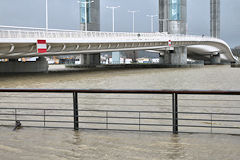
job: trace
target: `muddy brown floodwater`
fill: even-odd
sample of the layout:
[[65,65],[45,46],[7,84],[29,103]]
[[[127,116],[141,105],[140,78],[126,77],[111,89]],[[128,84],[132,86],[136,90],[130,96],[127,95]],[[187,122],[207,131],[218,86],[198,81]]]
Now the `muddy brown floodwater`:
[[[149,159],[154,160],[217,160],[221,159],[226,160],[238,160],[240,156],[240,136],[227,135],[221,134],[184,134],[174,135],[170,133],[156,133],[128,132],[106,131],[90,131],[84,130],[76,131],[65,129],[50,129],[24,128],[12,132],[12,128],[4,127],[0,127],[0,159],[5,160],[34,160],[46,159],[55,160],[75,160],[82,159],[93,160],[97,159],[102,160],[120,160],[124,159],[143,160]],[[32,74],[0,75],[0,88],[68,88],[91,89],[101,88],[102,89],[185,89],[210,90],[214,89],[229,90],[240,90],[240,69],[234,68],[227,66],[209,66],[202,68],[172,69],[144,69],[122,70],[92,71],[88,72],[84,71],[74,72],[51,72],[47,74]],[[235,110],[231,111],[240,113],[239,109]]]

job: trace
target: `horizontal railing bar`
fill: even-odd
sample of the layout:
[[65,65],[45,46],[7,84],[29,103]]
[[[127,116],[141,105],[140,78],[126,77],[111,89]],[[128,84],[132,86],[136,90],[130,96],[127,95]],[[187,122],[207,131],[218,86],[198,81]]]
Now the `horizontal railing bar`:
[[8,114],[4,114],[0,113],[0,115],[7,115],[16,116],[14,115],[19,116],[28,116],[41,117],[45,117],[43,116],[48,117],[73,117],[73,115],[51,115],[47,114],[49,115],[39,114],[23,114],[19,113],[15,114],[15,113]]
[[240,113],[215,113],[217,112],[213,113],[201,112],[177,112],[180,114],[191,114],[204,115],[234,115],[232,116],[236,115],[240,115]]
[[[22,127],[33,128],[42,128],[55,129],[74,129],[71,127],[58,127],[44,126],[26,126],[28,125]],[[16,125],[0,125],[0,126],[5,127],[13,127]]]
[[51,96],[46,97],[36,96],[21,96],[15,95],[1,96],[0,94],[0,97],[7,98],[33,98],[40,99],[44,99],[57,98],[55,99],[62,98],[70,99],[73,97],[65,97]]
[[[42,120],[26,120],[18,119],[19,121],[26,122],[39,122],[44,123],[42,122],[51,123],[73,123],[73,121],[56,121],[44,120],[46,121]],[[24,126],[24,125],[23,124],[23,126]]]
[[[210,134],[211,132],[193,132],[181,131],[177,131],[180,133],[185,133],[189,134],[187,133],[194,134]],[[235,133],[237,134],[231,133],[227,133],[221,132],[223,133],[217,132],[212,132],[212,133],[216,134],[227,135],[235,135],[239,136],[240,134],[239,134]]]
[[11,119],[0,119],[0,121],[17,121],[14,119],[15,120]]
[[[144,114],[144,113],[148,114],[146,113],[150,114],[148,113],[159,114],[170,114],[173,112],[162,112],[146,111],[112,111],[108,110],[110,111],[101,110],[103,111],[99,110],[78,110],[81,112],[102,112],[117,113],[139,113],[139,112]],[[16,113],[0,113],[0,115],[17,115],[21,116],[28,115],[32,116],[30,115],[44,116],[43,114],[27,114],[21,113],[23,114],[19,113],[15,114]],[[55,114],[57,115],[51,114],[46,114],[45,116],[73,116],[71,115],[63,115],[59,114],[61,115]],[[38,111],[45,111],[43,110],[35,109]],[[19,111],[21,111],[21,109],[16,109]],[[57,110],[60,111],[66,111],[64,110]],[[68,111],[73,111],[71,110],[65,110]],[[9,109],[12,110],[14,109]],[[5,110],[7,110],[6,108]],[[51,109],[50,111],[52,111]]]
[[12,102],[11,101],[3,102],[1,100],[0,104],[73,104],[71,103],[52,103],[54,102],[51,103],[47,102],[49,103],[39,102],[31,102],[33,103],[25,102],[14,102],[16,101]]
[[[107,116],[109,117],[103,116],[79,116],[77,117],[84,118],[98,118],[107,119],[105,118],[112,119],[135,119],[139,120],[139,118],[140,117],[126,117],[128,116],[123,117],[119,117]],[[146,119],[144,120],[172,120],[172,118],[155,118],[141,117],[140,119],[142,120]]]
[[234,107],[224,106],[218,107],[220,106],[191,106],[179,105],[179,108],[220,108],[224,109],[235,108],[240,108],[240,107]]
[[158,130],[140,130],[126,129],[115,129],[107,128],[109,129],[103,128],[85,128],[83,127],[78,129],[87,130],[101,130],[106,131],[104,130],[113,131],[123,131],[123,132],[127,131],[128,133],[128,131],[135,132],[145,132],[160,133],[168,133],[173,131],[160,130],[162,131]]
[[[46,121],[42,120],[28,120],[18,119],[19,121],[24,122],[37,122],[41,123],[45,122],[48,123],[46,122],[51,123],[73,123],[73,121],[54,121],[44,120]],[[17,121],[14,119],[0,119],[0,121]],[[24,126],[23,123],[22,126]]]
[[232,102],[236,102],[234,101],[239,102],[240,100],[232,100],[226,99],[228,100],[220,99],[181,99],[181,98],[178,100],[184,100],[189,101],[187,100],[192,101],[215,101],[213,102],[217,101],[216,102],[222,101],[221,102],[223,101],[230,102],[228,101]]
[[47,93],[45,92],[54,93],[71,93],[75,92],[82,93],[108,93],[108,94],[112,93],[117,94],[115,93],[124,94],[174,94],[172,93],[181,94],[204,94],[209,95],[207,94],[218,95],[240,95],[240,91],[236,91],[232,90],[233,91],[219,90],[116,90],[98,89],[16,89],[14,88],[10,89],[2,88],[1,87],[0,92],[30,92]]
[[179,125],[177,126],[184,127],[188,127],[201,128],[217,128],[222,129],[220,128],[225,129],[240,129],[240,127],[226,127],[222,126],[224,127],[220,126],[204,126],[190,125]]
[[[149,101],[156,100],[166,101],[170,101],[173,99],[169,98],[94,98],[95,99],[103,100],[110,99],[114,100],[116,99],[116,100],[120,99],[135,100],[144,100],[148,101],[149,99]],[[240,100],[232,100],[226,99],[228,100],[218,99],[213,99],[215,100],[211,99],[183,99],[179,98],[179,100],[194,101],[218,101],[216,102],[221,101],[225,101],[229,102],[227,101],[236,102],[234,101],[239,102]],[[78,98],[85,99],[93,99],[91,98],[80,97]]]
[[[150,100],[148,101],[153,100],[172,100],[170,99],[165,99],[161,98],[157,99],[156,97],[156,99],[152,98],[123,98],[125,97],[121,98],[106,98],[102,97],[104,98],[86,97],[82,97],[78,96],[78,98],[84,99],[88,99],[92,100],[94,98],[96,100],[109,100],[107,99],[116,100],[120,99],[135,100],[146,100],[146,101]],[[41,99],[56,98],[56,99],[59,98],[63,98],[70,99],[73,97],[61,97],[55,96],[57,97],[53,96],[46,97],[32,96],[20,96],[10,95],[8,96],[0,96],[0,97],[13,98],[32,98]]]
[[[112,125],[124,125],[135,126],[139,126],[139,123],[113,123],[99,122],[93,122],[79,121],[79,123],[90,124],[102,124],[107,125],[105,124]],[[143,123],[143,125],[141,122],[140,126],[171,126],[173,125],[161,124],[152,124],[148,123],[150,124]]]
[[6,115],[7,116],[11,116],[16,114],[12,113],[0,113],[1,116],[5,116]]
[[191,121],[206,121],[219,122],[240,122],[240,120],[220,120],[216,119],[218,120],[214,119],[215,120],[207,119],[190,119],[178,118],[178,120]]
[[162,106],[166,106],[167,107],[172,105],[161,105],[157,104],[155,105],[147,104],[141,105],[143,104],[87,104],[81,103],[83,104],[79,104],[79,106],[100,106],[98,105],[105,106],[152,106],[150,107],[154,106],[157,107]]
[[[0,96],[0,97],[15,98],[30,98],[43,99],[47,98],[45,99],[52,98],[64,98],[69,99],[73,98],[71,96],[67,97],[51,96],[46,97],[32,96],[25,96],[13,95],[9,95],[7,96]],[[114,99],[112,100],[117,99],[115,100],[120,99],[137,100],[144,100],[148,101],[155,100],[164,100],[168,101],[173,99],[169,98],[126,98],[122,97],[124,98],[94,98],[95,99],[103,100],[110,99]],[[235,102],[236,100],[236,102],[240,101],[240,100],[237,100],[233,99],[235,100],[225,99],[227,100],[219,99],[197,99],[179,98],[179,100],[194,101],[230,101]],[[86,99],[92,99],[92,98],[86,97],[80,97],[80,96],[77,98]]]
[[0,111],[1,109],[6,110],[15,110],[16,109],[20,111],[21,110],[34,110],[45,111],[43,110],[48,111],[74,111],[71,109],[49,109],[35,108],[6,108],[8,107],[1,108],[0,106]]
[[84,112],[103,112],[116,113],[120,113],[118,112],[122,113],[120,112],[125,113],[127,112],[132,113],[140,113],[138,112],[143,113],[163,113],[170,114],[173,112],[168,112],[154,111],[142,111],[144,110],[140,111],[136,111],[132,110],[128,111],[124,110],[86,110],[82,109],[77,111]]
[[42,128],[55,129],[74,129],[71,127],[58,127],[44,126],[24,126],[22,127],[35,128]]

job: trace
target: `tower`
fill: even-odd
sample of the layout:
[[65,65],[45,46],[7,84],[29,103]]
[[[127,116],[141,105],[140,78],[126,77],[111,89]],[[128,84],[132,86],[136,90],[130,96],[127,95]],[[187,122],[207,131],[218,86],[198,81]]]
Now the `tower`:
[[220,38],[220,0],[210,0],[210,35],[213,37]]
[[[187,5],[186,0],[159,0],[159,31],[162,32],[167,32],[170,34],[186,34],[187,29],[186,25],[187,17]],[[187,47],[183,46],[177,46],[179,47],[174,47],[174,50],[170,49],[171,48],[166,48],[166,50],[162,51],[164,55],[164,61],[163,63],[170,65],[186,65],[187,63]]]
[[[87,30],[90,31],[100,31],[100,0],[93,0],[95,1],[89,0],[80,0],[80,28],[81,30],[85,30],[85,23],[87,20]],[[87,3],[86,7],[85,9],[85,3]],[[87,14],[87,16],[84,15]],[[86,8],[86,12],[85,11]],[[88,18],[85,18],[86,17]]]
[[159,31],[162,32],[167,32],[171,34],[186,34],[186,30],[187,12],[187,5],[186,0],[159,0]]

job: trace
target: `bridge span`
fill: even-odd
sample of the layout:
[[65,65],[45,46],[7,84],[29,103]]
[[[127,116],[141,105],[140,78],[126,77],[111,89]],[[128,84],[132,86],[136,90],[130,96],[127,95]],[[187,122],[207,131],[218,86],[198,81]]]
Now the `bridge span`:
[[[232,53],[230,48],[227,43],[220,39],[205,36],[185,35],[176,35],[164,33],[141,33],[113,32],[74,31],[68,30],[38,30],[40,29],[32,30],[19,30],[0,30],[0,58],[16,59],[23,57],[39,57],[54,56],[65,55],[88,54],[88,55],[101,53],[102,52],[125,51],[148,50],[163,51],[174,50],[174,48],[184,47],[188,46],[192,53],[196,52],[198,54],[203,55],[209,54],[214,55],[222,54],[221,57],[230,62],[237,62],[238,60]],[[37,53],[37,40],[46,40],[47,44],[47,53]],[[176,54],[179,56],[181,51],[177,51]],[[174,52],[166,52],[164,54],[170,54]],[[183,57],[179,57],[187,59],[187,54]],[[169,47],[169,41],[171,41],[171,47]],[[214,53],[212,48],[215,48]]]

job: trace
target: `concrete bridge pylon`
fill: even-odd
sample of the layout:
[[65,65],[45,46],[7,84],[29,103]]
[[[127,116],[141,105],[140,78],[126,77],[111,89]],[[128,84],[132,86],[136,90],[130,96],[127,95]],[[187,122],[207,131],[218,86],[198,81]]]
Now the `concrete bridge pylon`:
[[[186,34],[187,27],[187,1],[185,0],[159,0],[159,31],[162,32],[166,32],[170,34]],[[175,46],[174,51],[165,51],[164,56],[164,62],[165,64],[174,65],[186,65],[187,63],[187,47],[181,46],[180,47],[176,47]]]

